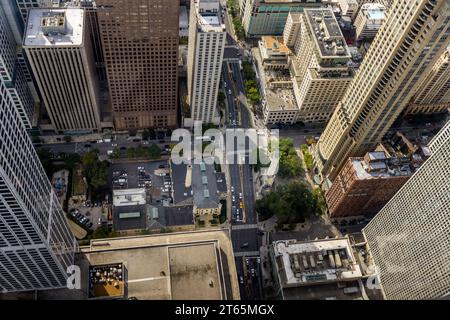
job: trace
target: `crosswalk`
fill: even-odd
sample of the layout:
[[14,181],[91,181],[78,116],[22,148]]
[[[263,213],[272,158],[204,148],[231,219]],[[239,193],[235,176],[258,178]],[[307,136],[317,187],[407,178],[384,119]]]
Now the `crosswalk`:
[[235,252],[234,255],[236,257],[245,257],[243,256],[247,257],[258,256],[260,255],[259,251],[247,251],[243,252]]
[[256,224],[244,224],[240,225],[232,225],[231,228],[232,230],[236,230],[253,229],[257,229],[258,227],[258,225]]

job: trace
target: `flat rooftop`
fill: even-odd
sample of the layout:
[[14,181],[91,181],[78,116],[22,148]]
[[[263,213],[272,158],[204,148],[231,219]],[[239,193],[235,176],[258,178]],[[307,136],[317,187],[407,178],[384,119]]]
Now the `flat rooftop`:
[[379,178],[386,178],[404,176],[409,176],[413,174],[413,171],[410,166],[411,162],[408,158],[398,158],[394,157],[388,158],[384,152],[376,151],[378,152],[369,152],[364,156],[366,157],[350,158],[357,177],[359,180]]
[[239,288],[234,261],[233,252],[228,230],[213,229],[206,231],[187,232],[144,236],[92,240],[90,246],[80,247],[81,251],[79,264],[82,271],[82,285],[84,285],[83,279],[88,273],[89,266],[123,263],[124,275],[123,280],[127,289],[127,297],[135,297],[140,300],[167,299],[239,299]]
[[267,108],[271,111],[285,111],[289,110],[298,111],[298,107],[295,98],[293,89],[277,89],[273,90],[267,88],[265,97],[267,101]]
[[385,15],[386,9],[384,5],[377,3],[369,3],[362,5],[360,11],[370,20],[383,20],[385,19]]
[[225,25],[221,18],[221,13],[220,4],[219,0],[195,0],[195,8],[191,8],[191,10],[196,10],[198,25],[201,31],[206,32],[225,32]]
[[342,34],[341,30],[332,10],[330,9],[320,8],[322,9],[306,9],[304,10],[311,34],[313,38],[321,58],[345,58],[350,59],[351,57],[345,39]]
[[25,32],[24,41],[24,46],[81,46],[83,42],[84,10],[82,9],[71,8],[65,9],[43,9],[31,8],[28,14],[28,19]]
[[145,188],[132,188],[130,189],[117,189],[113,191],[113,205],[116,206],[143,205],[147,204],[146,203],[146,192]]
[[265,48],[270,51],[275,52],[283,53],[287,55],[291,53],[290,49],[283,43],[283,39],[282,37],[268,36],[263,36],[262,35],[261,40]]
[[344,281],[356,280],[361,278],[362,274],[359,266],[354,258],[352,249],[348,238],[335,238],[330,239],[300,242],[295,240],[277,241],[273,243],[273,248],[276,261],[276,265],[281,281],[282,287],[294,287],[306,285]]

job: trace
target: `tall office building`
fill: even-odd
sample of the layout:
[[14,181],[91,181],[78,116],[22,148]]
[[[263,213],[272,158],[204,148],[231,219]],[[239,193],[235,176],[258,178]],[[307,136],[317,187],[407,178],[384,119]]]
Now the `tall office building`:
[[9,24],[2,5],[0,5],[0,80],[3,84],[20,115],[21,120],[27,129],[31,129],[33,120],[34,103],[33,98],[27,83],[26,78],[21,67],[20,68],[16,44],[13,32]]
[[301,26],[294,46],[294,50],[297,57],[292,63],[298,66],[291,66],[291,73],[296,80],[294,84],[294,91],[299,109],[297,121],[312,123],[325,122],[329,119],[353,78],[353,70],[347,66],[351,59],[351,55],[332,10],[328,9],[306,9],[301,16]]
[[450,153],[450,121],[430,143],[431,156],[363,230],[366,239],[379,273],[382,289],[387,299],[432,299],[442,297],[450,293],[450,257],[449,253],[450,235],[450,169],[449,165]]
[[201,121],[204,123],[210,123],[219,124],[220,120],[220,116],[217,109],[217,98],[221,73],[226,35],[225,26],[221,19],[219,0],[193,0],[191,4],[188,56],[188,95],[190,103],[192,121]]
[[406,113],[411,114],[419,113],[424,114],[439,113],[447,111],[450,107],[450,45],[431,69],[422,83],[418,84],[418,90],[408,107]]
[[29,12],[27,26],[24,39],[24,48],[26,52],[35,76],[54,130],[59,133],[73,133],[96,132],[100,131],[100,113],[98,101],[98,86],[91,43],[89,39],[89,31],[85,23],[85,13],[83,9],[72,8],[68,9],[31,9]]
[[26,131],[27,127],[23,120],[23,111],[16,98],[10,91],[11,82],[10,77],[15,66],[14,51],[15,45],[8,48],[3,46],[8,43],[4,37],[3,19],[0,7],[0,43],[1,47],[0,64],[0,220],[0,292],[56,288],[65,286],[66,272],[67,267],[73,263],[74,253],[76,249],[76,242],[69,229],[66,221],[65,215],[53,190]]
[[363,156],[365,152],[372,150],[385,134],[403,110],[417,89],[417,85],[427,73],[427,69],[434,64],[444,51],[450,42],[450,3],[446,0],[433,1],[425,0],[412,2],[407,0],[399,0],[394,2],[388,11],[386,21],[378,32],[365,57],[357,73],[336,109],[316,146],[314,155],[317,168],[323,176],[328,176],[332,182],[348,157],[353,156]]
[[116,130],[137,129],[142,129],[150,127],[175,127],[177,123],[178,81],[179,8],[179,0],[97,0],[97,13],[106,67],[110,97]]
[[357,16],[355,21],[356,33],[356,37],[359,39],[370,39],[374,38],[376,34],[385,20],[386,14],[385,16],[386,9],[384,5],[376,3],[369,3],[362,5]]
[[287,0],[283,1],[277,0],[241,0],[240,4],[241,8],[242,24],[246,34],[249,37],[255,37],[265,35],[282,35],[286,22],[289,13],[302,12],[306,8],[321,7],[321,0]]

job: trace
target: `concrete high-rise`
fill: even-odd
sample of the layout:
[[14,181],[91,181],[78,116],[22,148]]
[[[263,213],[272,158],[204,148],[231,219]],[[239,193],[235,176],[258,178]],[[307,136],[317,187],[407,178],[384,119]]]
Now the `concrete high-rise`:
[[[0,62],[0,242],[0,292],[57,288],[66,286],[67,267],[73,263],[77,244],[68,227],[64,213],[35,151],[31,140],[26,131],[27,126],[23,118],[24,111],[18,101],[11,91],[11,86],[14,82],[10,78],[15,71],[16,62],[14,57],[15,45],[1,49]],[[4,26],[0,8],[0,46],[8,44],[3,36]]]
[[29,60],[53,128],[57,132],[62,134],[69,133],[99,132],[100,128],[100,112],[98,100],[98,85],[92,49],[88,29],[85,23],[85,13],[84,9],[70,8],[68,9],[31,9],[28,15],[27,26],[24,39],[24,48]]
[[450,257],[449,253],[450,233],[450,169],[449,165],[450,153],[450,121],[432,141],[429,146],[432,152],[431,156],[363,230],[366,239],[380,277],[381,286],[387,299],[436,299],[450,294]]
[[9,95],[20,115],[21,120],[27,129],[31,129],[32,127],[34,111],[34,102],[31,91],[27,85],[27,81],[19,62],[19,58],[17,54],[17,48],[13,31],[10,27],[4,10],[2,5],[0,5],[0,80],[8,92],[4,94]]
[[351,156],[362,156],[366,152],[372,150],[385,134],[404,109],[411,98],[417,90],[417,83],[421,82],[430,67],[434,64],[446,49],[450,40],[450,4],[448,0],[432,1],[423,0],[413,2],[405,0],[400,0],[394,2],[388,11],[386,21],[378,32],[365,57],[358,71],[332,116],[324,132],[317,143],[314,154],[316,166],[322,176],[329,176],[331,181],[335,178],[347,158]]
[[444,112],[450,108],[450,45],[431,69],[422,83],[418,84],[418,90],[408,107],[406,113],[411,114],[419,113],[423,114],[427,114]]
[[353,71],[348,65],[351,55],[332,10],[328,9],[306,9],[301,16],[301,26],[294,45],[294,49],[297,59],[290,62],[298,66],[291,66],[291,74],[294,79],[294,91],[299,109],[297,121],[312,123],[327,122],[332,114],[353,78]]
[[204,123],[210,123],[219,124],[220,120],[220,116],[217,107],[217,98],[221,73],[226,35],[225,26],[221,19],[219,0],[192,0],[191,5],[189,36],[188,59],[188,95],[190,103],[192,121],[201,121]]
[[97,14],[105,62],[110,97],[115,126],[117,130],[169,127],[175,127],[177,123],[178,83],[179,8],[180,4],[178,0],[97,0]]
[[386,9],[384,5],[377,3],[368,3],[363,5],[362,5],[357,16],[355,21],[356,33],[356,37],[359,39],[369,39],[374,38],[376,34],[385,20],[385,15]]

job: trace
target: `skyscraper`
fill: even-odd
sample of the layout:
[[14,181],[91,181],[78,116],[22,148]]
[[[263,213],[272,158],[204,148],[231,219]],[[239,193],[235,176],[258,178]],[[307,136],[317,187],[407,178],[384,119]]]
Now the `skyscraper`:
[[20,115],[21,120],[27,129],[31,129],[33,120],[34,106],[34,101],[22,69],[19,64],[19,59],[17,53],[17,48],[12,29],[11,29],[2,6],[0,4],[0,80],[3,84]]
[[226,36],[225,27],[221,19],[219,0],[193,0],[191,5],[189,38],[188,57],[188,89],[191,111],[191,120],[196,121],[218,124],[220,120],[220,116],[217,109],[217,98],[221,73],[224,50]]
[[449,253],[450,235],[450,169],[449,165],[450,153],[450,121],[430,143],[431,156],[363,230],[366,239],[379,273],[382,288],[387,299],[429,299],[438,298],[450,294],[450,257]]
[[417,85],[423,78],[428,68],[433,65],[449,44],[450,38],[450,4],[448,0],[430,1],[426,0],[416,1],[400,0],[394,2],[388,11],[386,21],[377,34],[357,73],[331,118],[315,149],[314,155],[316,165],[322,176],[327,176],[333,180],[348,157],[353,156],[361,156],[366,152],[374,148],[406,106],[408,102],[417,89]]
[[331,9],[306,9],[301,16],[301,25],[294,48],[297,59],[292,61],[299,67],[291,67],[291,73],[296,80],[294,84],[294,90],[299,110],[297,121],[312,123],[325,122],[329,119],[353,78],[353,70],[346,65],[351,59],[351,55],[332,10]]
[[[23,111],[17,102],[17,98],[10,91],[11,82],[9,78],[15,64],[14,57],[4,59],[3,53],[10,49],[14,52],[14,47],[5,51],[1,50],[2,54],[0,58],[0,94],[0,291],[17,291],[56,288],[65,286],[66,272],[67,266],[73,264],[74,253],[76,249],[76,242],[68,227],[64,213],[47,177],[26,131],[27,127],[23,119]],[[4,30],[2,24],[3,20],[0,7],[0,35]],[[0,46],[6,44],[5,39],[1,36]]]
[[177,123],[178,82],[179,0],[97,0],[97,13],[107,74],[110,97],[116,130],[139,129],[151,127],[175,127]]
[[98,83],[95,68],[93,52],[89,36],[89,31],[85,22],[85,13],[83,9],[72,8],[68,9],[31,9],[28,15],[27,26],[24,39],[24,46],[45,105],[55,131],[59,133],[76,132],[98,132],[100,128],[100,112],[98,100]]
[[408,114],[420,113],[427,114],[444,112],[450,108],[450,45],[438,60],[434,66],[429,70],[428,74],[422,83],[418,84],[418,90],[408,107],[407,112]]

